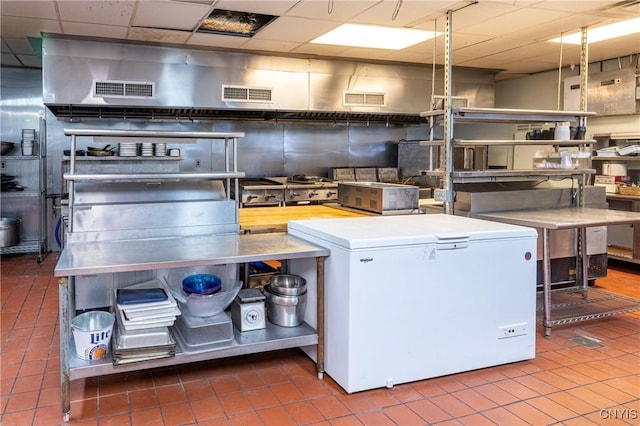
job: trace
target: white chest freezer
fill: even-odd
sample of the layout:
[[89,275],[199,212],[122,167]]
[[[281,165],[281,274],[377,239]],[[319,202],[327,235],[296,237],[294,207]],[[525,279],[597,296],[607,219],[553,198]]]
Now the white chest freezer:
[[[349,393],[534,358],[535,354],[536,286],[536,258],[537,234],[534,229],[451,215],[434,214],[290,221],[288,227],[289,234],[330,249],[331,253],[325,264],[325,371]],[[315,327],[316,293],[309,291],[305,321]],[[306,273],[314,264],[293,263],[291,273]],[[306,352],[315,359],[314,349],[309,348]]]

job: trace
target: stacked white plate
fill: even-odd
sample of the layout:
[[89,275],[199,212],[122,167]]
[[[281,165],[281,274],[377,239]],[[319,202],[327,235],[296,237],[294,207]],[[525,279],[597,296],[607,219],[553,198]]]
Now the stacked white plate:
[[124,143],[119,143],[119,155],[123,157],[133,157],[137,156],[137,143],[133,142],[128,142]]
[[154,154],[154,150],[153,143],[149,142],[145,142],[141,144],[141,155],[144,157],[153,156]]
[[156,143],[155,146],[155,156],[162,157],[166,156],[166,143]]

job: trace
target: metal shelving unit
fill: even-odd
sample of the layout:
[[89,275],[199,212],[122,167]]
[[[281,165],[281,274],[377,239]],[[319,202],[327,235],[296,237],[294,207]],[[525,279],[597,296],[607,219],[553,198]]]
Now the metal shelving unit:
[[[438,177],[448,177],[451,181],[448,187],[443,188],[442,201],[453,202],[453,184],[460,183],[521,181],[569,177],[577,179],[580,187],[588,183],[589,176],[596,171],[590,168],[564,169],[544,169],[510,170],[502,169],[470,170],[455,170],[452,163],[438,170],[425,172],[427,176]],[[596,114],[588,112],[514,109],[480,108],[452,108],[449,119],[451,123],[536,123],[570,121],[577,122],[579,126],[585,125],[586,118]],[[489,146],[546,145],[557,147],[578,147],[581,151],[597,142],[593,140],[525,140],[489,139],[472,140],[468,139],[454,139],[453,134],[449,145],[445,139],[441,141],[425,141],[420,144],[429,145],[438,144],[442,146],[458,147]],[[423,111],[420,115],[428,120],[431,125],[444,120],[444,110]],[[448,152],[443,156],[451,157],[453,152]]]
[[[194,223],[167,235],[145,233],[135,237],[119,238],[68,238],[55,269],[55,274],[59,279],[60,353],[61,364],[62,412],[66,422],[70,417],[70,380],[194,362],[295,347],[317,346],[317,375],[321,379],[324,372],[324,262],[330,250],[306,242],[285,233],[267,234],[242,234],[226,231],[217,233],[198,230],[195,234],[187,229],[198,224]],[[180,268],[249,263],[273,259],[292,262],[304,262],[305,277],[310,286],[314,283],[318,296],[316,309],[315,328],[306,323],[296,327],[284,327],[268,324],[265,329],[242,333],[235,329],[233,343],[226,347],[191,352],[177,344],[175,356],[113,366],[111,355],[97,361],[83,361],[76,357],[72,345],[71,320],[76,310],[76,293],[80,286],[95,285],[82,280],[84,276],[114,276],[125,273],[136,275],[158,274],[174,268]],[[224,139],[226,157],[224,170],[198,173],[189,172],[107,173],[77,173],[76,156],[70,155],[69,170],[64,176],[69,183],[69,234],[91,234],[92,230],[78,224],[77,229],[73,227],[74,189],[79,190],[75,183],[81,181],[128,182],[143,181],[158,182],[164,180],[227,180],[226,200],[220,200],[226,204],[231,200],[230,181],[234,179],[237,194],[238,178],[244,177],[244,173],[237,170],[236,153],[236,139],[245,136],[241,133],[78,130],[65,130],[65,134],[71,137],[71,153],[75,152],[77,136],[104,136],[145,138]],[[306,267],[306,261],[315,259],[315,270]],[[236,225],[238,217],[236,204]]]
[[[628,230],[631,234],[631,247],[629,247],[627,242],[621,244],[615,237],[612,237],[607,251],[609,258],[633,263],[640,264],[640,226],[635,226]],[[640,212],[640,196],[614,193],[607,193],[607,201],[611,209],[634,212]],[[616,132],[610,133],[593,134],[595,140],[605,140],[608,147],[618,145],[626,145],[640,143],[640,132]],[[597,161],[596,168],[597,174],[604,168],[604,164],[609,162],[634,164],[640,161],[640,156],[633,156],[629,155],[625,156],[599,156],[595,155],[592,160]]]
[[3,164],[3,174],[6,170],[11,175],[15,174],[23,182],[28,182],[24,191],[10,192],[0,192],[2,215],[19,216],[22,221],[20,225],[20,241],[17,245],[0,248],[0,254],[37,253],[39,263],[43,260],[43,254],[46,250],[46,227],[45,216],[46,204],[45,197],[46,193],[45,172],[46,159],[45,155],[46,151],[45,122],[41,118],[37,136],[38,141],[34,155],[29,156],[19,155],[7,155],[0,158]]

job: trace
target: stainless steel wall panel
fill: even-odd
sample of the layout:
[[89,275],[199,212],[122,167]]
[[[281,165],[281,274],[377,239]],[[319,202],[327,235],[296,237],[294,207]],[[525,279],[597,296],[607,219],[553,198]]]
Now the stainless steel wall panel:
[[348,140],[349,127],[343,126],[330,127],[289,125],[284,134],[284,174],[288,176],[296,174],[304,174],[318,176],[329,177],[331,168],[336,167],[345,167],[349,165]]
[[383,132],[373,127],[361,126],[351,126],[349,129],[348,158],[348,167],[396,167],[398,163],[398,159],[396,147],[396,141],[406,137],[406,130],[402,128],[386,128]]

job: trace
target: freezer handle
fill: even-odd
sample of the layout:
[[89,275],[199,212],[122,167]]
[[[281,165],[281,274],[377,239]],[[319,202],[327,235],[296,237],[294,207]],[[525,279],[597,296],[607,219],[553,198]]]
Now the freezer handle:
[[437,239],[436,244],[436,248],[439,250],[451,250],[458,249],[467,248],[469,243],[469,236],[467,235],[455,234],[457,235],[450,234],[445,235],[434,235]]

